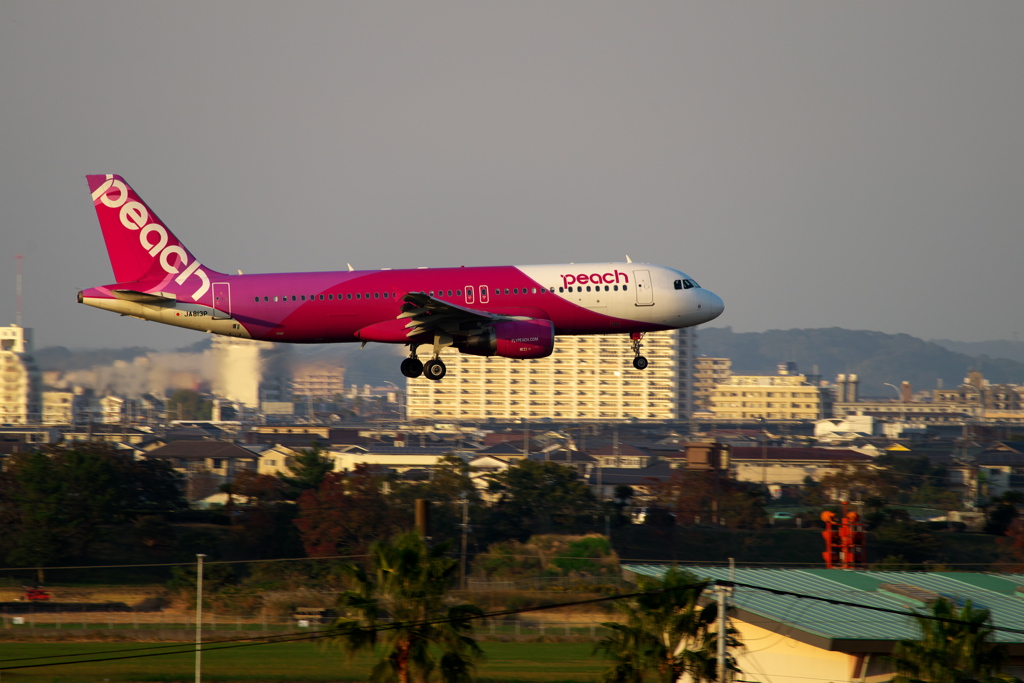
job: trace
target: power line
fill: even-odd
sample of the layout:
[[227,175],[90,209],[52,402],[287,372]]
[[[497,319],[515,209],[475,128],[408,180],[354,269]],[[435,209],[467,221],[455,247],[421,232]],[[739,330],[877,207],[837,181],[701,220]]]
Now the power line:
[[[673,588],[635,592],[535,607],[496,611],[454,618],[442,617],[418,621],[387,624],[375,627],[373,631],[386,631],[400,628],[447,623],[454,621],[485,619],[536,611],[548,610],[666,593],[707,587],[708,581]],[[727,580],[714,580],[715,585],[746,588],[781,595],[824,602],[831,604],[892,614],[917,619],[924,619],[978,628],[979,624],[968,621],[869,605]],[[240,647],[250,647],[273,642],[296,642],[336,637],[345,632],[341,629],[311,634],[289,634],[260,637],[258,642],[253,642],[254,638],[242,639],[250,642],[219,641],[210,644],[209,650],[232,649]],[[97,659],[0,667],[0,671],[40,667],[90,663],[188,653],[194,649],[181,649],[175,652],[154,652]],[[1024,635],[1024,629],[987,625],[990,630]],[[120,653],[123,649],[101,653],[91,653],[87,655],[53,655],[45,658],[65,658]],[[43,657],[0,660],[1,663],[31,659],[43,659]],[[177,646],[155,646],[146,649],[181,647]],[[233,644],[216,646],[226,642]]]
[[[706,587],[707,581],[673,588],[650,591],[643,591],[541,606],[472,614],[455,618],[441,617],[411,622],[403,622],[381,625],[372,629],[376,631],[396,630],[400,628],[440,624],[456,621],[494,618],[527,612],[542,611],[649,595],[654,595]],[[295,642],[340,636],[344,632],[340,629],[312,634],[277,634],[258,638],[260,642],[217,641],[207,644],[206,651],[261,645],[271,642]],[[15,669],[90,663],[188,653],[194,651],[194,645],[177,644],[172,646],[155,646],[143,649],[186,647],[175,652],[155,652],[98,659],[0,667],[0,671]],[[16,661],[93,656],[97,654],[113,654],[127,651],[122,649],[104,652],[75,655],[54,655],[42,657],[0,660],[0,664]],[[234,644],[217,647],[218,643],[230,642]],[[238,640],[257,640],[252,638]]]
[[[44,571],[65,570],[100,569],[112,569],[158,567],[195,566],[195,561],[189,561],[170,563],[138,564],[78,566],[34,567],[10,567],[0,568],[0,571],[8,572],[13,571],[35,571],[39,569]],[[341,559],[354,559],[370,557],[364,554],[362,555],[345,555],[290,558],[265,559],[253,560],[228,560],[206,561],[205,565],[222,564],[248,564],[313,561]]]

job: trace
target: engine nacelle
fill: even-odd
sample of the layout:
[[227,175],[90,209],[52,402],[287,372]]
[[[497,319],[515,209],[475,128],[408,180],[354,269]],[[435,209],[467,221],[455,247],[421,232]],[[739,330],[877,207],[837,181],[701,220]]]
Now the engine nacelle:
[[480,335],[474,335],[454,345],[461,353],[484,356],[497,356],[520,359],[547,357],[553,353],[554,343],[554,327],[552,321],[539,319],[522,321],[506,321],[497,323]]

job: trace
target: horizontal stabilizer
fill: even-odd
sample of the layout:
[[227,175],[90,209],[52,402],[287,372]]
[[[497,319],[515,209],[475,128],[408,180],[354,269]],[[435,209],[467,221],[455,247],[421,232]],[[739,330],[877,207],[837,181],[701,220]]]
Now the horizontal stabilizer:
[[124,289],[111,290],[115,297],[125,300],[141,303],[158,303],[165,304],[174,302],[177,300],[175,295],[163,293],[148,293]]

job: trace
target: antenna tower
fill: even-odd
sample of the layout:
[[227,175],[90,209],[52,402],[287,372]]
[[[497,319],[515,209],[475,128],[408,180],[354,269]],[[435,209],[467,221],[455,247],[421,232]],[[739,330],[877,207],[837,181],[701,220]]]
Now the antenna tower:
[[16,288],[16,326],[22,327],[22,263],[23,257],[19,254],[15,256],[17,260],[16,279],[17,283]]

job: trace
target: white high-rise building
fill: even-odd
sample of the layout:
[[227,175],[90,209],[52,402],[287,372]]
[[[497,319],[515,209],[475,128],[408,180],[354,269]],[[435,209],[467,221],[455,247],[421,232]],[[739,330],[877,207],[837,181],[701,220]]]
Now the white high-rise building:
[[[407,380],[408,419],[435,419],[471,421],[533,419],[547,418],[566,421],[671,420],[687,418],[692,408],[690,380],[694,333],[690,330],[647,333],[642,351],[651,364],[640,372],[632,367],[633,354],[627,335],[596,335],[558,338],[553,356],[541,359],[524,360],[466,355],[448,348],[441,354],[449,370],[440,382],[421,378]],[[426,358],[429,347],[421,347],[421,358]]]
[[31,330],[15,325],[0,328],[0,424],[23,424],[40,421],[42,410],[41,376],[32,356]]

